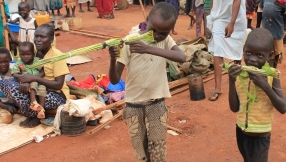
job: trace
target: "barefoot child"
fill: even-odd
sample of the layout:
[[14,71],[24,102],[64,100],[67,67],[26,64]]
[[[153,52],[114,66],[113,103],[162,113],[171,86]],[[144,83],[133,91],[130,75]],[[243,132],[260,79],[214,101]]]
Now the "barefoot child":
[[[265,77],[259,74],[251,72],[246,72],[247,76],[241,74],[242,70],[240,65],[233,64],[229,70],[229,103],[231,111],[236,112],[237,116],[236,137],[239,150],[245,162],[268,162],[268,153],[270,145],[270,139],[274,112],[274,108],[282,114],[286,113],[286,102],[283,91],[280,84],[280,80],[272,77]],[[244,60],[247,66],[253,66],[260,69],[264,66],[267,66],[267,62],[273,53],[273,38],[271,33],[265,29],[259,28],[260,29],[255,29],[249,34],[244,47]]]
[[32,43],[34,43],[34,34],[37,27],[37,23],[35,18],[32,18],[29,16],[30,10],[29,4],[25,2],[20,2],[18,5],[19,15],[22,16],[12,21],[9,22],[12,23],[18,23],[19,21],[20,28],[18,40],[21,42],[28,41]]
[[[12,100],[9,100],[2,91],[2,89],[0,89],[0,123],[10,124],[12,121],[12,114],[16,113],[16,110]],[[0,84],[2,84],[2,81],[5,79],[12,78],[11,72],[9,67],[10,65],[11,58],[10,53],[6,48],[2,47],[0,47]]]
[[[68,13],[64,16],[67,17],[75,17],[76,2],[76,0],[63,0],[65,8],[66,8],[66,13]],[[70,8],[72,13],[71,15],[70,13]]]
[[49,7],[52,12],[52,15],[55,15],[54,10],[57,10],[57,15],[60,16],[61,16],[60,9],[61,9],[63,5],[62,0],[49,0]]
[[[122,58],[116,59],[119,55],[119,50],[116,48],[109,48],[110,58],[111,56],[109,73],[110,81],[114,84],[118,83],[123,71],[124,67],[127,66],[126,97],[125,95],[126,107],[123,113],[123,117],[129,129],[129,133],[135,153],[134,152],[135,158],[139,161],[166,161],[166,145],[167,129],[168,111],[165,104],[165,98],[171,98],[166,75],[166,59],[179,62],[184,62],[186,58],[185,54],[180,50],[169,34],[176,22],[178,13],[172,5],[164,2],[158,2],[151,10],[148,17],[147,28],[145,32],[153,30],[155,39],[157,43],[150,43],[138,41],[124,46],[122,50],[124,54]],[[134,33],[135,35],[139,35],[139,33]]]
[[215,89],[212,93],[209,98],[210,101],[216,101],[221,94],[221,89],[222,67],[220,66],[222,63],[224,58],[235,60],[236,63],[240,63],[242,56],[243,51],[242,50],[246,34],[247,29],[247,25],[245,16],[246,12],[245,0],[213,0],[213,3],[210,15],[207,18],[207,27],[212,33],[212,37],[209,42],[209,52],[214,52],[214,65],[215,85]]
[[[43,67],[32,69],[28,67],[28,65],[32,65],[35,61],[41,60],[37,57],[34,57],[35,53],[34,52],[34,47],[32,43],[28,42],[22,42],[19,46],[20,58],[16,63],[12,69],[12,73],[16,80],[18,80],[22,73],[23,74],[27,74],[36,75],[42,77],[44,77],[44,71]],[[44,110],[44,106],[46,94],[46,90],[45,86],[41,85],[40,85],[36,82],[31,82],[30,85],[30,92],[29,94],[31,102],[30,108],[33,110],[38,112],[38,118],[45,118]],[[39,101],[39,105],[36,99],[36,96],[38,96]]]

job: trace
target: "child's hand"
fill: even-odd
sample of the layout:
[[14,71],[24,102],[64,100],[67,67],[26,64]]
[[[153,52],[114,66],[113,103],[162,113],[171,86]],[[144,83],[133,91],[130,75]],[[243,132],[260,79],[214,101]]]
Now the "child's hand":
[[28,83],[20,83],[20,92],[26,94],[28,94],[30,91],[30,84]]
[[36,77],[34,75],[26,74],[25,75],[21,75],[19,78],[19,82],[22,83],[29,83],[34,81],[34,77]]
[[226,26],[225,31],[225,38],[227,38],[231,37],[232,32],[233,34],[234,28],[234,24],[232,23],[230,23]]
[[233,82],[232,83],[236,82],[236,78],[242,71],[242,70],[241,66],[237,64],[232,64],[234,65],[231,65],[228,71],[229,78],[229,82]]
[[212,33],[207,27],[205,33],[207,39],[210,39],[212,37]]
[[133,53],[142,53],[140,54],[144,53],[148,53],[147,50],[149,46],[145,44],[141,41],[137,41],[129,43],[130,48],[130,52]]
[[269,86],[269,85],[267,80],[268,79],[263,76],[259,74],[248,71],[247,71],[249,75],[249,77],[253,82],[254,84],[263,89],[265,88],[263,87]]
[[111,59],[115,59],[120,56],[120,52],[117,46],[112,46],[114,47],[109,47],[109,52]]

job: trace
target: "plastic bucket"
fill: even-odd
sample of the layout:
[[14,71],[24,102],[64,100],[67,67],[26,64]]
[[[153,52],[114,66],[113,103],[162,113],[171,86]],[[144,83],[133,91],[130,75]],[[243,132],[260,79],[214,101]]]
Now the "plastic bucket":
[[9,29],[13,32],[18,33],[20,28],[19,25],[20,24],[15,24],[7,23]]
[[80,17],[76,17],[74,18],[69,18],[68,17],[67,22],[69,26],[69,28],[74,29],[81,29],[82,27],[82,18]]
[[205,99],[205,94],[204,90],[203,81],[201,74],[190,74],[188,77],[189,88],[190,94],[190,99],[193,101],[197,101]]

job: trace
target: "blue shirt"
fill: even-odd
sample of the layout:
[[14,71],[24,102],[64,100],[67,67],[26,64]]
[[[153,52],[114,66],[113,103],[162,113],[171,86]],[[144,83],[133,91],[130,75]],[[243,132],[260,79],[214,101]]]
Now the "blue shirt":
[[263,10],[262,17],[263,17],[262,21],[262,25],[263,27],[271,32],[275,40],[276,39],[282,39],[284,35],[284,25],[283,18],[285,11],[285,9],[274,4],[274,0],[261,0],[260,5],[260,6]]

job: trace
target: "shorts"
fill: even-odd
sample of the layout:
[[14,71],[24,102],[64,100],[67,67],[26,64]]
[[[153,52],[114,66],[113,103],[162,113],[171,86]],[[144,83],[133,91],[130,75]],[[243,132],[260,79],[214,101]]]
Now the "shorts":
[[268,160],[268,155],[270,144],[270,135],[267,137],[252,137],[245,135],[241,129],[237,125],[236,128],[236,132],[237,144],[240,152],[243,157],[244,161],[245,162],[267,162]]
[[46,92],[47,94],[46,87],[43,85],[41,85],[36,82],[31,82],[30,85],[30,89],[34,89],[36,91],[36,95],[39,96],[47,97],[46,96]]
[[273,42],[274,46],[273,44],[274,49],[274,53],[271,57],[271,59],[275,59],[276,56],[279,56],[280,63],[279,61],[280,64],[284,58],[284,49],[283,38],[279,39],[274,39],[274,44]]
[[128,127],[128,131],[130,136],[132,145],[134,149],[134,155],[137,160],[141,162],[151,161],[154,162],[166,162],[166,155],[167,151],[166,147],[167,129],[168,111],[166,107],[164,99],[157,99],[159,100],[150,101],[143,103],[126,103],[126,107],[123,112],[123,118]]

